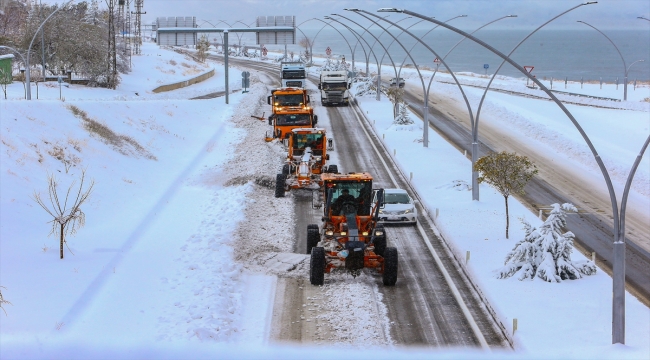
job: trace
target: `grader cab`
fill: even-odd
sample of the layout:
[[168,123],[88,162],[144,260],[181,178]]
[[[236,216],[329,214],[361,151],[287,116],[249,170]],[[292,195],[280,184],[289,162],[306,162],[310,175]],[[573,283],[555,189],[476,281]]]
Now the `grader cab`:
[[325,165],[329,159],[328,148],[328,142],[325,129],[319,128],[297,128],[291,130],[288,138],[287,157],[281,174],[277,174],[276,178],[275,197],[282,197],[291,189],[300,189],[319,190],[323,183],[321,179],[321,174],[328,172],[338,172],[338,167],[335,165]]
[[377,224],[379,210],[383,205],[383,189],[372,190],[372,176],[367,173],[353,173],[343,174],[325,173],[321,176],[323,183],[322,189],[324,201],[322,225],[310,224],[307,229],[307,253],[311,255],[310,272],[310,282],[314,285],[322,285],[324,281],[324,274],[329,273],[336,269],[342,269],[356,278],[364,268],[373,268],[383,275],[383,285],[392,286],[397,282],[398,254],[396,248],[387,246],[387,237],[383,226]]
[[265,138],[267,142],[276,139],[284,139],[289,136],[292,129],[297,128],[312,128],[316,126],[318,120],[317,116],[313,114],[313,108],[309,107],[310,98],[307,94],[307,90],[299,88],[281,88],[272,91],[270,96],[267,99],[268,104],[272,106],[272,114],[268,117],[269,125],[273,126],[272,134],[267,134]]

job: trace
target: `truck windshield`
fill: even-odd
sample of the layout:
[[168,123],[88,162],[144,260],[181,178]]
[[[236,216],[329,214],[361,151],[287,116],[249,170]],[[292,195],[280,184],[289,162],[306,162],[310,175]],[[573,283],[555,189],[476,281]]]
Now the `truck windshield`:
[[274,104],[278,106],[298,106],[302,104],[304,100],[303,95],[299,94],[293,94],[289,95],[276,95],[274,100]]
[[324,82],[326,83],[322,83],[322,89],[325,90],[346,90],[347,88],[347,83],[345,82],[338,82],[334,83]]
[[282,78],[285,79],[301,79],[305,78],[305,71],[303,70],[283,70],[282,73]]
[[297,125],[311,125],[311,116],[307,114],[290,114],[286,115],[277,115],[276,125],[281,126],[292,125],[290,126]]

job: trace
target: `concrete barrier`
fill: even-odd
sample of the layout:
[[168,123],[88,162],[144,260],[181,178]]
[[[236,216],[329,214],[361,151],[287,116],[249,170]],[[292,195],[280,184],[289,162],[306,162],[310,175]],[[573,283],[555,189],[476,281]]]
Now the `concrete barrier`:
[[215,69],[213,69],[203,74],[193,78],[179,82],[160,86],[152,90],[155,93],[170,91],[178,89],[192,85],[203,81],[215,75]]

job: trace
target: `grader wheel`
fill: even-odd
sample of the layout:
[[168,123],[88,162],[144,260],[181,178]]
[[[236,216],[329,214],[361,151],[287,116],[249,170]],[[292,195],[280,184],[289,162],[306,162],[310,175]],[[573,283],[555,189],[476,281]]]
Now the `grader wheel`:
[[398,253],[396,247],[386,247],[384,254],[384,263],[383,284],[386,286],[394,286],[397,280],[398,264]]
[[325,251],[323,247],[314,247],[311,252],[310,267],[310,283],[313,285],[323,285],[324,281],[325,263]]
[[286,196],[285,195],[285,189],[286,175],[282,174],[277,174],[276,176],[275,193],[275,197],[277,198]]

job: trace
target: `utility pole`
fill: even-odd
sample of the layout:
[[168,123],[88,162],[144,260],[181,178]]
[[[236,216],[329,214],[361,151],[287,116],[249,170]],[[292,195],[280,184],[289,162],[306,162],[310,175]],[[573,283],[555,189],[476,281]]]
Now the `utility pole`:
[[135,33],[134,46],[135,44],[134,54],[139,55],[141,54],[141,50],[140,45],[142,44],[141,25],[141,14],[146,14],[146,12],[142,12],[142,9],[144,0],[135,0],[135,8],[136,12],[131,12],[136,15],[135,24]]
[[108,0],[109,19],[108,28],[109,33],[108,36],[108,53],[109,59],[108,63],[109,83],[109,88],[114,89],[116,88],[117,73],[116,58],[116,45],[115,22],[115,0]]

